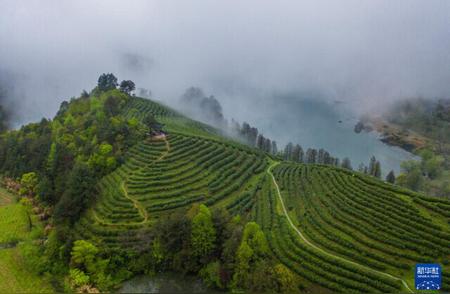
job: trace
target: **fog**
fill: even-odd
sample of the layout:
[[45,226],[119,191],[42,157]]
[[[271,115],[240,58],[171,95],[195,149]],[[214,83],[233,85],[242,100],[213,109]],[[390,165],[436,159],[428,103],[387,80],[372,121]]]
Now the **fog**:
[[397,0],[305,1],[120,1],[0,0],[0,84],[9,91],[2,104],[14,104],[15,125],[44,117],[53,117],[61,101],[80,94],[82,89],[92,90],[101,72],[112,72],[120,79],[132,79],[139,87],[150,88],[155,98],[172,104],[189,86],[199,86],[209,95],[214,95],[223,105],[225,117],[246,120],[255,125],[270,111],[273,100],[285,94],[312,93],[312,97],[333,101],[341,101],[357,112],[377,110],[393,100],[411,96],[435,97],[448,97],[450,92],[450,1]]

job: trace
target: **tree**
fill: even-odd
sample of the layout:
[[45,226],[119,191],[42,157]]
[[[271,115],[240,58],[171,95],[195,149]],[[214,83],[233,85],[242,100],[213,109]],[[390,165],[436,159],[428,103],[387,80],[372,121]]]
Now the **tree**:
[[101,91],[106,91],[114,89],[116,89],[118,85],[118,81],[116,77],[111,73],[104,73],[99,77],[98,82],[98,89]]
[[200,276],[207,287],[212,288],[223,288],[223,285],[221,279],[221,274],[220,276],[221,270],[220,263],[217,261],[215,261],[210,263],[202,269],[199,273]]
[[89,93],[85,90],[82,91],[80,96],[83,98],[88,98],[89,97]]
[[201,259],[206,258],[212,253],[215,247],[216,237],[216,230],[215,230],[210,210],[205,205],[201,204],[198,211],[197,215],[193,218],[192,222],[191,241],[194,255]]
[[302,150],[299,144],[297,144],[293,147],[292,152],[292,157],[291,155],[292,161],[298,162],[301,162],[301,154]]
[[378,178],[381,178],[381,165],[379,161],[376,161],[375,166],[374,173],[373,175]]
[[255,279],[251,279],[252,276],[260,267],[257,262],[263,261],[269,252],[269,247],[267,241],[263,232],[257,223],[253,222],[250,222],[246,224],[242,237],[242,240],[236,254],[236,265],[232,283],[234,289],[248,289],[253,287],[252,282]]
[[235,272],[233,276],[233,288],[247,288],[249,278],[248,277],[250,273],[250,262],[254,254],[254,252],[245,240],[243,240],[240,245],[237,252],[236,257],[236,261]]
[[292,160],[293,144],[294,143],[290,142],[285,146],[284,155],[284,159],[287,160]]
[[54,216],[56,221],[59,222],[66,220],[70,223],[76,222],[95,194],[95,189],[96,177],[86,164],[82,163],[76,163],[68,178],[66,188],[61,198],[55,207],[55,211]]
[[265,138],[264,141],[264,151],[270,153],[272,153],[271,147],[272,148],[271,140],[269,138]]
[[375,156],[372,156],[370,159],[368,170],[370,175],[375,175],[376,164],[376,160]]
[[317,163],[322,164],[326,163],[325,162],[325,150],[321,148],[318,152]]
[[283,264],[279,263],[280,264],[275,265],[274,270],[275,279],[276,279],[278,286],[277,292],[280,293],[293,293],[298,292],[298,290],[295,286],[296,283],[294,274],[285,266]]
[[256,141],[256,147],[261,150],[265,149],[264,148],[264,145],[265,139],[261,134],[259,134]]
[[402,174],[396,179],[398,185],[406,187],[415,191],[419,191],[423,189],[424,179],[420,166],[420,163],[413,160],[409,160],[411,161],[406,161],[401,163]]
[[269,249],[267,241],[263,232],[257,223],[253,222],[250,222],[246,224],[243,235],[243,240],[248,243],[257,257],[263,257],[267,255],[269,251]]
[[129,95],[131,92],[135,90],[135,83],[133,81],[129,80],[123,80],[120,84],[120,88],[119,86],[120,91],[121,91]]
[[347,157],[345,157],[342,161],[341,167],[344,168],[351,170],[352,170],[351,162],[349,158]]
[[393,170],[391,170],[386,177],[386,181],[393,184],[395,183],[395,175]]
[[272,154],[276,155],[278,152],[277,144],[276,141],[272,141],[272,145],[271,148]]
[[317,150],[315,149],[308,148],[306,152],[306,163],[316,163],[317,161]]
[[84,240],[76,240],[73,245],[71,256],[71,262],[76,266],[91,272],[95,270],[94,262],[99,251],[99,250],[96,246],[89,242]]
[[21,195],[34,196],[36,192],[36,190],[38,183],[38,177],[36,173],[35,172],[31,172],[29,173],[23,174],[20,181],[21,187],[19,191],[20,196]]

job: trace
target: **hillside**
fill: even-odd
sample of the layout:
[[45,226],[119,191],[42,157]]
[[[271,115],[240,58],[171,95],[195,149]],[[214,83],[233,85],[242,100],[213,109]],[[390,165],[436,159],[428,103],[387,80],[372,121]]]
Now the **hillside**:
[[252,201],[258,178],[265,172],[268,158],[259,152],[220,137],[217,130],[179,115],[175,112],[153,102],[137,98],[132,100],[125,110],[126,115],[131,118],[143,118],[147,112],[152,113],[159,121],[164,122],[168,134],[162,138],[147,138],[130,149],[124,164],[112,173],[103,178],[99,184],[99,199],[80,224],[80,234],[84,239],[91,236],[102,237],[104,244],[114,247],[129,246],[139,249],[140,242],[132,238],[126,242],[120,241],[122,236],[136,230],[135,238],[142,231],[151,226],[160,216],[181,208],[188,209],[193,203],[204,203],[210,207],[221,206],[229,208],[231,212],[237,213],[251,209]]
[[[287,266],[306,280],[334,290],[392,292],[404,288],[399,279],[404,279],[413,288],[412,268],[415,263],[436,261],[448,263],[450,238],[449,215],[428,198],[403,191],[366,176],[327,166],[291,164],[276,165],[273,169],[276,181],[280,185],[285,204],[294,223],[311,243],[344,259],[334,258],[301,240],[294,230],[288,226],[275,190],[274,184],[267,175],[269,164],[272,160],[260,153],[235,144],[211,134],[211,130],[187,119],[179,117],[169,110],[159,108],[151,102],[137,99],[132,105],[138,112],[127,109],[127,113],[139,113],[142,117],[142,110],[151,112],[160,120],[165,122],[169,135],[164,139],[146,139],[131,150],[128,159],[123,166],[103,179],[100,184],[100,199],[81,224],[84,228],[88,227],[90,232],[81,236],[104,236],[103,241],[109,246],[139,246],[139,240],[118,241],[125,232],[144,230],[163,214],[181,208],[187,209],[194,203],[205,203],[210,207],[221,206],[226,207],[232,215],[249,213],[265,231],[274,254]],[[395,278],[382,274],[382,272],[391,273]],[[450,203],[443,201],[444,209]],[[345,261],[350,260],[365,267]]]
[[[219,130],[191,119],[158,102],[116,93],[110,92],[71,101],[50,125],[47,148],[43,161],[34,165],[35,169],[23,168],[8,175],[33,171],[53,179],[49,170],[52,146],[67,144],[75,162],[69,178],[76,178],[77,160],[86,162],[95,173],[92,199],[73,202],[78,187],[65,186],[61,198],[45,202],[38,188],[35,197],[56,211],[51,220],[56,236],[48,235],[54,248],[48,260],[57,260],[63,269],[58,272],[63,276],[70,275],[74,288],[86,284],[105,290],[136,274],[169,270],[199,275],[213,287],[232,289],[267,290],[277,292],[307,291],[370,292],[410,292],[414,287],[414,263],[437,262],[444,266],[444,288],[450,291],[450,201],[431,198],[385,183],[370,176],[332,166],[286,162],[223,136]],[[120,95],[119,104],[108,121],[96,111],[106,105],[110,95]],[[164,135],[150,136],[144,122],[150,115],[163,125]],[[12,161],[17,159],[5,151],[2,157],[2,169],[6,174]],[[123,128],[111,135],[108,128],[115,121]],[[80,209],[79,217],[68,212],[74,208]],[[13,136],[24,137],[25,128]],[[81,187],[88,182],[85,178],[79,182]],[[124,128],[129,134],[124,140]],[[57,271],[53,268],[42,271]]]

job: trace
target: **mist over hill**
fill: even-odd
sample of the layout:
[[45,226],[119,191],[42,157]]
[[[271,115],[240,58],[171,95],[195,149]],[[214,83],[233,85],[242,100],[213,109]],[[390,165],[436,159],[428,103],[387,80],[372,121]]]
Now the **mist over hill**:
[[16,124],[53,116],[63,98],[78,95],[81,88],[91,89],[96,77],[103,72],[112,72],[132,80],[138,85],[152,90],[154,96],[167,101],[175,101],[189,86],[199,86],[219,99],[225,108],[231,112],[234,106],[260,112],[269,111],[258,107],[261,100],[274,97],[273,93],[310,92],[329,99],[348,101],[356,110],[378,109],[393,99],[412,96],[436,97],[447,96],[450,91],[449,52],[450,41],[448,35],[450,3],[446,1],[365,1],[347,0],[343,2],[327,1],[302,2],[280,1],[275,4],[271,1],[222,2],[194,1],[183,3],[176,1],[134,1],[130,4],[119,1],[98,2],[84,1],[69,2],[39,1],[20,2],[4,0],[0,14],[0,69],[10,75],[3,82],[13,85],[16,90],[12,98],[20,106]]

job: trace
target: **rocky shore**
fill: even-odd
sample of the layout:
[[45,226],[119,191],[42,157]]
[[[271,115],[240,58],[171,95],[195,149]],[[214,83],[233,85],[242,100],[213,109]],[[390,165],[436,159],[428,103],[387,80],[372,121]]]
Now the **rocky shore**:
[[391,146],[396,146],[401,148],[409,152],[414,152],[421,149],[426,146],[427,139],[420,135],[409,130],[403,129],[401,127],[391,123],[387,121],[381,117],[365,117],[360,120],[355,126],[354,130],[357,134],[363,131],[368,132],[375,131],[380,134],[380,140],[385,143]]

